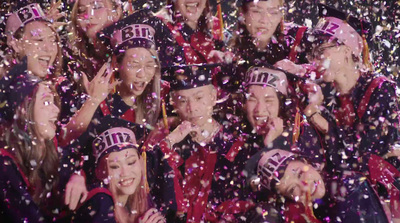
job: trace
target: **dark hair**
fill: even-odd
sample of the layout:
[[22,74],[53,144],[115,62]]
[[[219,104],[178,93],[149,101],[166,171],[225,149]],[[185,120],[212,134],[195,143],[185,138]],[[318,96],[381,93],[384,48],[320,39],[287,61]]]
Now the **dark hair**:
[[[213,23],[209,0],[206,0],[206,4],[201,16],[200,17],[197,25],[199,30],[203,33],[207,34],[212,35],[210,31],[213,27]],[[179,22],[179,17],[178,19],[175,15],[176,10],[175,9],[174,0],[167,0],[167,2],[166,7],[160,10],[157,14],[159,14],[166,13],[172,17],[173,22]]]
[[[245,24],[239,21],[237,24],[237,28],[231,40],[230,40],[228,45],[236,51],[239,55],[240,56],[245,52],[252,52],[256,51],[256,47],[253,42],[253,39],[247,28]],[[273,35],[277,38],[278,42],[283,44],[284,46],[284,36],[282,32],[282,27],[281,29],[282,24],[280,23],[277,27]],[[248,12],[248,8],[249,2],[244,4],[239,8],[239,14]]]

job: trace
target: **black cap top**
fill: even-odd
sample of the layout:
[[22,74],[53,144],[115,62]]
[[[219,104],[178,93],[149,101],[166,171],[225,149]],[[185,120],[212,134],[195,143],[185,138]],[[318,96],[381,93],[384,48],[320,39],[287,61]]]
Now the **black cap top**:
[[0,123],[8,122],[12,121],[14,115],[18,106],[22,103],[24,99],[32,93],[36,86],[41,80],[33,76],[27,75],[27,68],[26,57],[20,64],[16,65],[9,71],[7,75],[3,77],[0,81]]
[[370,41],[372,37],[372,24],[362,19],[359,19],[344,12],[338,10],[332,7],[322,4],[318,4],[319,16],[320,17],[334,17],[340,19],[344,21],[352,27],[361,36],[364,34],[368,42],[369,41]]
[[172,90],[183,90],[190,89],[212,84],[212,74],[216,68],[218,68],[219,64],[199,64],[195,65],[181,65],[170,67],[168,71],[171,77],[170,85]]
[[[115,151],[119,151],[128,148],[136,148],[140,154],[141,150],[139,148],[145,134],[145,130],[142,125],[134,123],[112,116],[108,115],[101,118],[93,120],[89,126],[86,132],[80,136],[78,140],[79,144],[87,148],[92,147],[88,150],[93,152],[93,154],[96,159],[96,162],[105,155]],[[137,141],[134,143],[132,142]]]
[[99,39],[105,42],[106,45],[110,46],[114,54],[119,54],[130,48],[142,47],[148,49],[152,48],[156,49],[155,42],[155,30],[154,26],[157,25],[155,19],[151,17],[147,10],[140,10],[120,20],[114,24],[104,29],[97,34]]

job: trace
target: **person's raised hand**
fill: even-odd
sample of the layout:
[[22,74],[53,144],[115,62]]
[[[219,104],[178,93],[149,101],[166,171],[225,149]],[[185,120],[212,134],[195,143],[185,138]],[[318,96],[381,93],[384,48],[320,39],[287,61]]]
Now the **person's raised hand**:
[[112,73],[109,68],[109,64],[105,63],[101,68],[93,79],[90,83],[86,75],[87,74],[82,73],[83,83],[84,86],[88,95],[89,95],[91,99],[96,101],[100,103],[100,102],[104,100],[112,90],[117,85],[121,82],[120,81],[116,81],[112,83],[110,83],[110,78],[111,80]]

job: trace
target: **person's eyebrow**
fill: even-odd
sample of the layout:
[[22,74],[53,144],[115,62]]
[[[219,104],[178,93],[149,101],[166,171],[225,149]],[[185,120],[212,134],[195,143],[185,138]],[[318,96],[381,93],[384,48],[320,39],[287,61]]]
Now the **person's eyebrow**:
[[264,98],[268,99],[272,99],[275,98],[271,95],[264,95]]
[[205,93],[204,92],[204,90],[201,90],[197,92],[192,95],[197,95]]

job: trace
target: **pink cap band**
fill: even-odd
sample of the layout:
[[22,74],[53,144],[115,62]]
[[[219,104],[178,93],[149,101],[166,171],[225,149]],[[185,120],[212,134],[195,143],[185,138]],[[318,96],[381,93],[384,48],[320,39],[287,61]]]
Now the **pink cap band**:
[[248,70],[248,71],[246,75],[246,81],[245,81],[247,86],[252,85],[263,85],[275,88],[278,91],[285,95],[287,95],[288,82],[285,74],[281,71],[276,70],[263,67],[253,67]]
[[344,44],[350,47],[355,55],[361,55],[363,48],[363,42],[362,38],[354,28],[350,26],[347,22],[337,18],[333,17],[325,17],[320,19],[315,28],[315,30],[334,37]]
[[269,190],[271,190],[271,182],[274,180],[278,182],[280,181],[280,177],[278,173],[277,172],[280,168],[282,164],[284,164],[287,159],[291,157],[295,156],[295,154],[288,151],[283,150],[279,149],[273,149],[263,154],[261,158],[258,163],[258,165],[257,172],[260,178],[260,180],[261,186]]
[[129,129],[121,127],[115,127],[117,128],[112,128],[107,130],[102,133],[94,140],[92,144],[93,150],[93,155],[94,155],[96,159],[96,164],[100,158],[101,158],[105,153],[106,155],[108,150],[112,151],[116,146],[124,146],[127,144],[136,144],[136,138],[134,133]]
[[8,38],[11,38],[19,28],[23,27],[23,26],[32,21],[40,19],[46,19],[46,16],[39,4],[35,3],[33,3],[21,8],[17,11],[13,13],[8,17],[6,25],[6,31],[8,42],[10,39]]
[[134,24],[127,26],[120,30],[115,31],[112,36],[111,42],[113,47],[117,48],[120,45],[124,44],[124,43],[133,39],[139,39],[137,38],[145,39],[153,43],[155,42],[154,39],[155,32],[154,28],[148,25],[144,24]]

